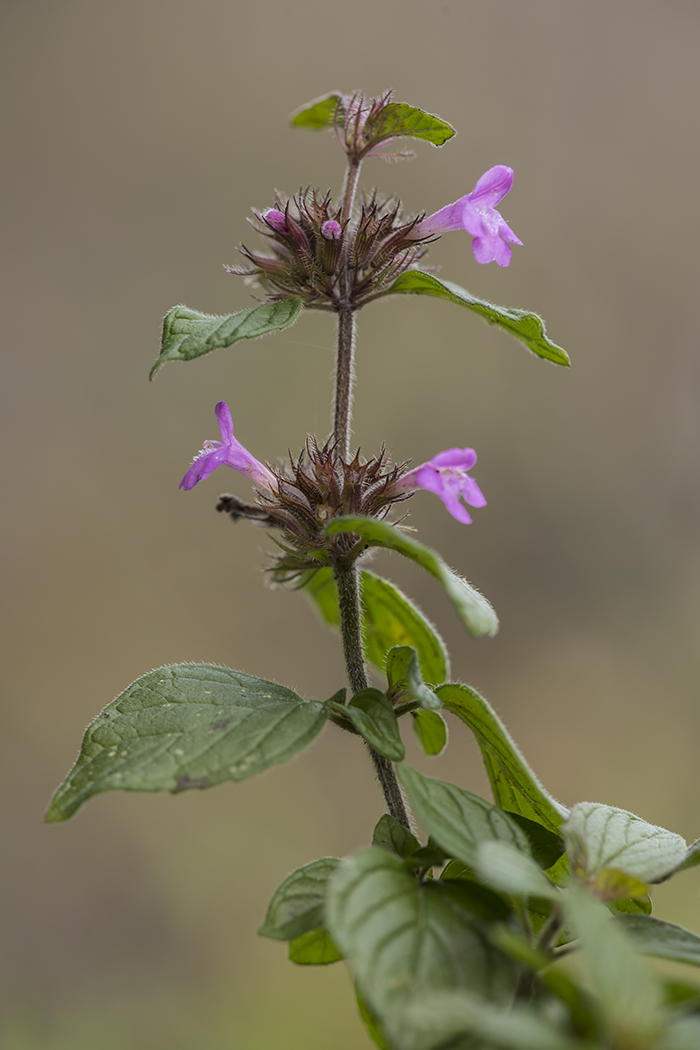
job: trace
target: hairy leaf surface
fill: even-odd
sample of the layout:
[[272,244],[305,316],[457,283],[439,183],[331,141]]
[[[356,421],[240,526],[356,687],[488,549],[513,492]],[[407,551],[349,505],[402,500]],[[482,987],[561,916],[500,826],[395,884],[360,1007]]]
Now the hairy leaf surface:
[[292,940],[318,928],[323,923],[325,898],[328,880],[341,862],[335,858],[323,858],[312,862],[292,872],[279,886],[271,899],[264,922],[257,932],[262,936],[280,940]]
[[503,329],[526,345],[536,355],[557,364],[567,366],[571,363],[566,352],[547,338],[544,321],[536,314],[525,310],[500,307],[475,297],[457,285],[418,270],[409,270],[400,276],[383,295],[389,295],[402,293],[429,295],[445,299],[475,312],[488,322]]
[[242,339],[253,339],[285,328],[294,323],[302,309],[301,298],[292,298],[271,303],[264,303],[256,307],[225,316],[204,314],[181,305],[174,308],[164,318],[160,354],[149,373],[152,380],[167,361],[190,361],[219,348],[227,347]]
[[246,779],[294,756],[320,732],[329,713],[322,703],[304,700],[291,690],[275,683],[221,667],[203,664],[180,664],[160,668],[136,680],[101,713],[87,729],[76,764],[53,796],[46,818],[49,823],[68,819],[87,799],[99,793],[112,790],[180,792],[189,789],[210,787],[225,781]]
[[369,546],[383,547],[397,552],[415,562],[435,577],[441,583],[463,624],[473,636],[494,635],[498,628],[498,621],[495,613],[489,602],[465,580],[456,575],[445,563],[439,555],[394,526],[379,520],[362,516],[344,516],[333,519],[326,529],[327,534],[354,533]]

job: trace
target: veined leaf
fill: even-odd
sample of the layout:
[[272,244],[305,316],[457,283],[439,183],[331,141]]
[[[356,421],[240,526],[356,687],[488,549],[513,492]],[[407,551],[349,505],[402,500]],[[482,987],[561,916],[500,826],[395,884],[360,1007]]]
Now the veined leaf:
[[291,873],[279,886],[271,899],[264,922],[258,931],[259,935],[279,940],[293,940],[318,928],[323,923],[325,898],[328,880],[341,862],[335,858],[322,858],[306,865]]
[[395,855],[404,859],[420,848],[420,843],[411,831],[398,822],[394,817],[387,813],[382,816],[375,827],[372,840],[372,845],[382,848]]
[[[361,591],[363,635],[367,659],[383,673],[388,651],[398,645],[410,645],[416,649],[424,680],[435,684],[444,682],[449,672],[448,656],[443,642],[435,628],[402,592],[392,583],[368,571],[361,571]],[[333,627],[338,628],[340,623],[337,590],[331,568],[323,567],[311,574],[303,587],[304,592],[314,601],[323,619]]]
[[405,1050],[429,1050],[436,1042],[427,1035],[415,1033],[406,1021],[406,1007],[416,996],[429,991],[469,987],[498,1004],[512,994],[514,974],[511,962],[488,942],[487,925],[473,914],[459,883],[436,880],[417,881],[401,859],[382,849],[368,848],[345,860],[330,882],[327,900],[327,923],[333,939],[352,964],[362,996],[377,1017],[388,1040]]
[[445,121],[418,108],[402,103],[390,103],[381,110],[372,122],[368,121],[365,127],[365,136],[376,142],[395,137],[410,137],[425,140],[436,146],[441,146],[456,134],[455,129]]
[[[662,881],[682,863],[687,853],[687,844],[681,836],[647,822],[627,811],[606,805],[591,803],[579,803],[573,807],[562,830],[573,867],[587,876],[599,876],[610,869],[644,883]],[[640,895],[634,892],[619,892],[619,896]],[[644,885],[641,892],[647,891]]]
[[544,321],[537,314],[528,311],[497,306],[473,296],[459,286],[418,270],[407,270],[381,295],[406,294],[416,294],[429,295],[445,299],[471,310],[478,314],[490,324],[500,327],[524,343],[535,354],[556,364],[567,366],[571,363],[566,352],[547,338]]
[[367,688],[357,693],[346,706],[328,703],[336,712],[349,718],[358,732],[374,750],[391,761],[401,761],[405,755],[405,749],[401,739],[397,717],[391,705],[382,692],[373,688]]
[[663,958],[700,967],[700,936],[675,924],[665,922],[644,914],[621,914],[619,918],[620,923],[633,940],[638,950],[647,955]]
[[174,308],[164,318],[160,354],[149,373],[151,380],[167,361],[191,361],[218,348],[227,347],[242,339],[253,339],[287,327],[295,322],[302,309],[301,298],[292,298],[264,304],[226,316],[204,314],[181,305]]
[[299,127],[311,130],[323,130],[334,125],[336,112],[343,96],[338,92],[333,92],[314,100],[299,109],[290,117],[290,122],[293,127]]
[[210,787],[225,781],[245,779],[295,755],[319,733],[329,713],[322,703],[304,700],[293,691],[275,683],[221,667],[203,664],[185,664],[162,667],[138,679],[104,709],[87,729],[76,764],[55,793],[45,818],[48,823],[68,819],[86,800],[99,793],[112,790],[180,792],[189,789]]
[[498,628],[498,621],[495,613],[489,602],[466,581],[457,576],[434,551],[413,539],[394,526],[376,519],[359,515],[337,517],[330,522],[326,529],[327,534],[353,533],[366,542],[367,546],[377,546],[393,550],[415,562],[438,579],[446,592],[463,624],[473,636],[494,635]]
[[484,842],[495,840],[504,841],[530,856],[529,841],[520,827],[505,813],[496,806],[476,795],[448,782],[426,777],[410,766],[402,765],[397,768],[398,778],[407,793],[419,821],[431,837],[452,857],[471,867],[476,867],[479,845]]
[[555,834],[570,812],[546,792],[523,757],[498,716],[487,701],[471,688],[460,684],[445,684],[436,690],[445,708],[453,713],[471,729],[479,745],[496,802],[501,808],[539,822]]

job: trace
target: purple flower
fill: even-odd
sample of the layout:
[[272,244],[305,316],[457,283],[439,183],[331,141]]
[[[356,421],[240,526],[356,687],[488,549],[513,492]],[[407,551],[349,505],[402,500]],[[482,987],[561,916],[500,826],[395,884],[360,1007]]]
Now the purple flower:
[[508,266],[511,258],[510,243],[522,244],[495,208],[510,190],[513,183],[513,169],[503,165],[496,165],[487,171],[477,182],[473,191],[421,221],[415,228],[415,233],[423,237],[464,228],[474,238],[472,246],[476,262],[486,264],[495,260],[502,267]]
[[224,464],[246,475],[254,484],[263,489],[272,490],[277,485],[274,476],[270,470],[252,456],[234,437],[231,414],[227,404],[221,400],[216,406],[215,412],[219,423],[222,441],[205,440],[203,449],[197,456],[178,487],[190,490],[200,481],[206,478],[218,467]]
[[472,522],[472,518],[459,499],[475,508],[486,506],[486,501],[477,484],[467,473],[475,465],[477,457],[475,451],[470,448],[455,448],[438,453],[433,459],[409,472],[397,484],[397,489],[405,491],[418,488],[423,488],[438,495],[454,518],[463,523],[468,524]]

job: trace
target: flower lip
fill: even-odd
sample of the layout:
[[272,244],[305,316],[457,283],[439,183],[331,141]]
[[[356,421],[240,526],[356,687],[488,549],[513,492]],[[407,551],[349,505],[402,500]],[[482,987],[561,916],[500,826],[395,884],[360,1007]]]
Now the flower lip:
[[215,412],[219,425],[222,441],[209,440],[205,441],[201,452],[197,455],[180,483],[180,488],[190,490],[200,481],[206,479],[218,466],[225,465],[246,475],[255,485],[264,490],[273,491],[277,483],[271,471],[248,452],[234,436],[232,418],[227,402],[221,401],[216,405]]

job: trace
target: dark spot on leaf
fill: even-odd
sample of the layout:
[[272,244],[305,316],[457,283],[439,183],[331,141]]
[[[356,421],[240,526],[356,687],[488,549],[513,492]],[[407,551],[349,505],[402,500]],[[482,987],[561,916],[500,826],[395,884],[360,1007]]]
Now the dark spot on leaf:
[[203,790],[212,786],[212,781],[207,777],[191,777],[184,773],[179,779],[173,793],[179,793],[186,790],[197,789]]
[[226,729],[231,721],[231,718],[223,718],[218,720],[211,723],[208,728],[209,732]]

